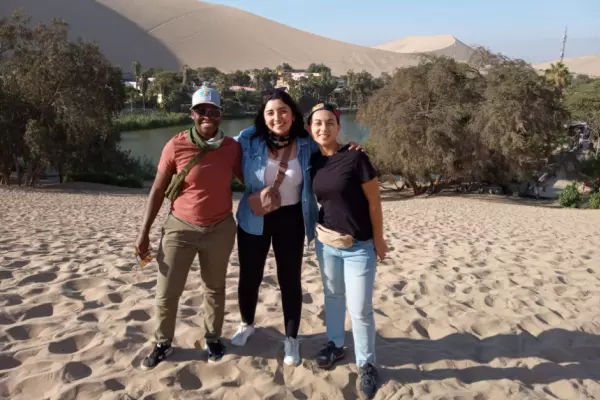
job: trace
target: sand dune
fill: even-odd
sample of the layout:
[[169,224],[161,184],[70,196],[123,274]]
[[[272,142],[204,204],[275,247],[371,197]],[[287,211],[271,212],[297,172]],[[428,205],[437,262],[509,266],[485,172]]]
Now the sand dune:
[[341,42],[308,33],[232,7],[192,0],[2,0],[0,4],[0,15],[6,15],[21,6],[38,21],[57,16],[64,18],[71,24],[74,35],[97,41],[111,60],[126,70],[130,70],[132,61],[138,59],[143,65],[173,69],[185,64],[191,67],[214,66],[225,71],[269,67],[273,68],[286,61],[296,68],[306,68],[311,62],[324,63],[332,68],[334,74],[343,74],[350,69],[368,71],[376,76],[385,71],[391,72],[396,68],[416,64],[416,57]]
[[[568,67],[571,72],[577,74],[583,74],[588,75],[594,77],[600,77],[600,55],[593,55],[589,56],[574,58],[567,58],[563,60],[564,64]],[[552,62],[537,64],[533,67],[542,71],[550,67],[550,64],[560,60],[556,60]]]
[[[151,346],[156,262],[140,273],[131,272],[133,260],[131,247],[139,227],[146,198],[142,193],[65,190],[0,190],[2,209],[0,229],[0,398],[13,400],[178,399],[356,399],[357,378],[352,353],[332,371],[316,370],[310,358],[325,339],[322,284],[312,248],[306,252],[303,274],[302,364],[295,369],[283,365],[281,343],[283,326],[273,253],[268,258],[256,316],[261,328],[242,350],[226,343],[229,353],[220,364],[208,364],[200,347],[202,291],[197,264],[193,267],[181,303],[173,358],[150,373],[139,370],[139,362]],[[434,198],[384,202],[385,233],[391,249],[390,258],[379,265],[373,301],[377,326],[377,348],[382,384],[376,399],[600,399],[600,255],[596,246],[600,214],[593,211],[552,209],[460,198]],[[239,319],[237,303],[238,259],[235,250],[228,271],[225,335],[230,338]],[[156,249],[166,207],[161,211],[151,236],[152,247]],[[352,348],[350,331],[347,344]]]
[[399,40],[377,46],[375,48],[404,54],[421,53],[434,54],[440,56],[454,57],[458,60],[464,61],[468,61],[473,51],[473,49],[451,35],[438,35],[434,36],[409,36]]

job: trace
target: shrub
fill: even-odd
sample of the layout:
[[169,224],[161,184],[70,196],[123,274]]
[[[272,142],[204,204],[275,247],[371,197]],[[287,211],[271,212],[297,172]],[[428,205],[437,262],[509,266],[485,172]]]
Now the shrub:
[[593,156],[582,161],[581,164],[581,169],[583,173],[589,176],[599,176],[600,174],[600,156]]
[[151,112],[150,113],[140,114],[122,114],[118,120],[119,126],[121,131],[127,131],[158,128],[191,124],[191,120],[189,114],[183,113]]
[[591,196],[590,201],[590,208],[593,209],[600,209],[600,193],[595,193]]
[[579,191],[577,182],[573,182],[573,183],[569,185],[559,193],[559,202],[561,206],[566,207],[573,207],[577,208],[581,205],[582,201],[582,195]]

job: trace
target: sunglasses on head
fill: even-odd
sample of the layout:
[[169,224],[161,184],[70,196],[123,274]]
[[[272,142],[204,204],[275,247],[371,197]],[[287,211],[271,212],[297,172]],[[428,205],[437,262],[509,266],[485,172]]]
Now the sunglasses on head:
[[200,116],[204,117],[213,118],[220,118],[223,112],[219,109],[209,108],[200,107],[198,108],[193,109],[193,112]]

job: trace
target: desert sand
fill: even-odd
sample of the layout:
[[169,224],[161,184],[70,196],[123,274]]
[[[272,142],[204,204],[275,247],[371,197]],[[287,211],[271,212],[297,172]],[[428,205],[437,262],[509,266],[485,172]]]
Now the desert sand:
[[[304,305],[301,329],[303,363],[297,367],[284,366],[282,359],[282,313],[273,256],[269,256],[257,312],[258,331],[245,348],[236,348],[226,339],[228,353],[220,363],[207,364],[205,353],[200,349],[202,292],[197,263],[190,274],[181,303],[173,356],[151,372],[140,371],[139,363],[151,348],[156,261],[139,273],[130,271],[134,264],[132,245],[141,222],[146,196],[139,190],[81,190],[75,185],[70,189],[0,190],[0,398],[15,400],[46,399],[148,399],[356,399],[357,381],[349,322],[347,318],[348,357],[331,371],[316,370],[310,358],[325,341],[323,297],[322,286],[313,249],[306,250],[303,274]],[[599,399],[600,395],[600,255],[598,248],[600,213],[589,210],[560,209],[512,203],[505,199],[488,200],[437,196],[399,201],[391,199],[384,202],[385,234],[391,249],[388,259],[379,264],[374,295],[377,353],[382,385],[376,399]],[[230,338],[239,320],[237,303],[238,257],[234,249],[228,272],[225,337]],[[152,232],[152,247],[157,249],[160,227],[168,209],[165,203]]]
[[374,47],[383,50],[406,54],[422,53],[450,57],[460,61],[468,61],[473,53],[473,49],[453,36],[447,35],[421,36],[409,36],[396,41],[391,42]]
[[[588,75],[592,77],[600,77],[600,55],[591,55],[589,56],[580,57],[574,58],[566,58],[562,61],[568,68],[571,73]],[[552,62],[537,64],[533,67],[542,71],[550,67],[551,63],[557,62],[560,60],[556,60]]]
[[[0,17],[7,15],[17,8],[22,8],[37,21],[47,21],[53,17],[63,18],[69,23],[74,37],[79,36],[98,42],[108,58],[125,71],[131,71],[131,62],[138,59],[143,66],[178,70],[185,64],[192,68],[212,66],[226,72],[265,67],[274,68],[286,61],[296,68],[307,68],[311,62],[327,64],[335,75],[343,75],[350,69],[357,71],[365,70],[377,76],[384,72],[392,72],[397,68],[415,65],[419,59],[413,55],[397,53],[341,42],[296,29],[233,7],[193,0],[1,0],[0,5]],[[295,12],[291,6],[289,12]]]

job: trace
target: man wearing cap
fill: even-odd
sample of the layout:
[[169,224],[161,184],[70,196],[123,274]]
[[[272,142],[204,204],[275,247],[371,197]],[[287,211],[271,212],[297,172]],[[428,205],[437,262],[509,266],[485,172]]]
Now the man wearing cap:
[[149,355],[142,360],[141,368],[145,370],[152,369],[171,354],[179,300],[185,286],[188,273],[195,257],[198,256],[204,295],[204,312],[205,346],[209,361],[219,361],[224,354],[224,346],[219,342],[224,318],[226,272],[229,258],[233,248],[237,228],[232,213],[232,194],[230,182],[234,175],[241,183],[242,179],[241,167],[242,151],[240,145],[232,138],[226,137],[220,127],[222,111],[219,93],[215,90],[204,86],[193,94],[191,112],[194,126],[174,136],[163,148],[155,180],[150,193],[141,231],[136,242],[139,253],[146,254],[149,250],[149,231],[162,205],[166,190],[173,175],[180,172],[203,150],[203,155],[189,171],[181,187],[180,195],[171,203],[170,212],[163,225],[161,238],[157,256],[158,272],[156,291],[156,324],[155,337],[156,343]]

